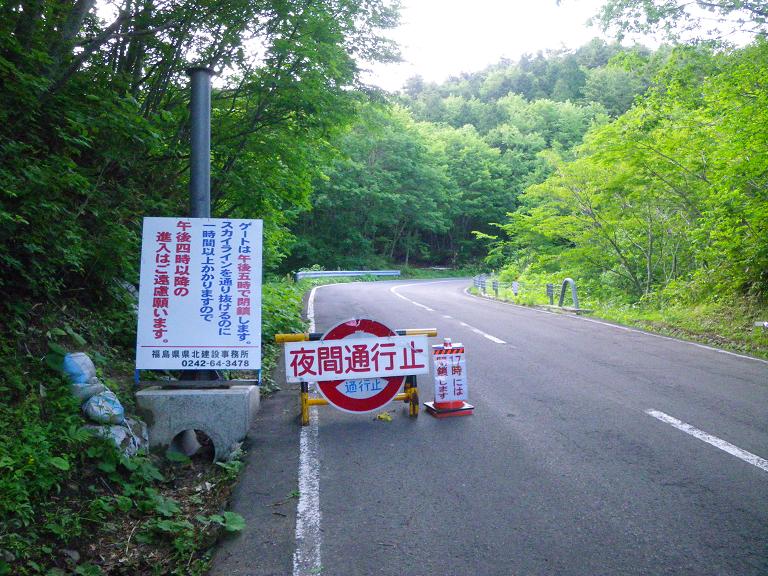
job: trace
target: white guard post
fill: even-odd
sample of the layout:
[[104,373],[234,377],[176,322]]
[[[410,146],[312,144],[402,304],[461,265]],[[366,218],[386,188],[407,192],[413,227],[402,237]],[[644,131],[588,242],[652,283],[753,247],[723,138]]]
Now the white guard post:
[[435,402],[425,402],[425,406],[428,413],[437,418],[471,415],[475,406],[468,403],[468,386],[465,357],[465,349],[462,343],[452,344],[450,338],[445,338],[443,345],[432,345],[432,354],[434,366],[435,390]]

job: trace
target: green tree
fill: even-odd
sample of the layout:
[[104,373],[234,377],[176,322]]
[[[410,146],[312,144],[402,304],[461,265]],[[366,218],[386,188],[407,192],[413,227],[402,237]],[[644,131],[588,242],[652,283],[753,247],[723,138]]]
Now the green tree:
[[423,124],[419,128],[429,142],[432,150],[437,156],[450,182],[446,207],[451,226],[446,237],[443,252],[446,260],[455,263],[463,263],[477,256],[480,248],[472,241],[471,231],[476,230],[484,231],[489,229],[489,222],[496,221],[515,206],[516,191],[510,187],[507,178],[508,170],[501,158],[500,151],[488,145],[470,124],[457,129]]
[[520,207],[502,227],[508,236],[492,245],[492,258],[506,257],[515,269],[562,271],[592,283],[597,288],[612,287],[634,299],[663,292],[671,297],[702,298],[748,295],[760,302],[766,299],[768,213],[765,148],[766,92],[764,81],[768,43],[761,40],[746,48],[729,52],[715,52],[705,46],[679,47],[670,54],[644,98],[618,119],[591,132],[573,161],[553,160],[556,170],[545,182],[527,188],[520,198]]
[[735,31],[743,31],[755,34],[764,34],[768,25],[768,4],[763,0],[608,0],[601,9],[598,16],[600,22],[605,30],[612,29],[620,37],[629,32],[651,33],[662,31],[671,39],[678,39],[691,36],[709,38],[723,36]]
[[208,65],[222,73],[213,96],[213,159],[212,192],[215,214],[262,216],[267,223],[268,265],[274,265],[288,248],[287,221],[307,204],[311,181],[329,152],[328,137],[352,120],[360,93],[359,66],[368,59],[387,60],[396,57],[392,45],[378,32],[396,24],[396,3],[385,0],[332,0],[247,3],[237,0],[156,3],[127,1],[118,3],[112,22],[102,22],[94,2],[0,2],[1,153],[0,180],[2,187],[0,250],[7,271],[0,283],[20,310],[33,301],[47,301],[63,293],[110,296],[117,278],[135,279],[138,235],[142,215],[186,213],[186,173],[188,164],[187,81],[184,70],[192,62]]
[[645,87],[641,78],[629,70],[616,66],[607,66],[589,71],[583,91],[585,100],[602,104],[611,116],[617,117],[627,111],[631,106],[635,98],[644,91]]
[[430,235],[442,233],[448,225],[445,215],[445,189],[447,185],[445,174],[428,149],[424,139],[405,110],[399,109],[388,111],[377,106],[365,106],[359,123],[337,141],[343,157],[333,162],[323,177],[316,180],[312,211],[302,217],[295,228],[298,241],[287,264],[290,268],[318,264],[329,268],[346,266],[365,268],[380,262],[399,260],[408,264],[414,259],[432,259],[428,242]]

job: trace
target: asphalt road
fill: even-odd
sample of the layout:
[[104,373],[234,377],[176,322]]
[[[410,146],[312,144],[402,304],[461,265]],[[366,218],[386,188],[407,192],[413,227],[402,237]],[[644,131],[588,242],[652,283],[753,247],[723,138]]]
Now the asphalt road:
[[[466,344],[471,403],[476,406],[473,416],[438,420],[424,413],[410,420],[403,404],[391,404],[393,422],[375,420],[373,415],[352,415],[321,406],[300,438],[296,422],[295,386],[264,403],[263,416],[255,428],[250,466],[233,504],[250,522],[249,531],[220,550],[212,574],[435,575],[768,575],[768,373],[768,363],[585,319],[502,304],[466,295],[467,280],[333,285],[317,289],[314,304],[317,331],[352,317],[372,317],[394,328],[436,327],[440,335]],[[432,400],[431,378],[419,377],[421,400]],[[302,485],[301,499],[282,502],[289,488]]]

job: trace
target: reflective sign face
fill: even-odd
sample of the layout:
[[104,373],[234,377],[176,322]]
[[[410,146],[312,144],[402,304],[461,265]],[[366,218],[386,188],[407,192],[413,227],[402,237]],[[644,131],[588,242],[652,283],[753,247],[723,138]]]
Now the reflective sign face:
[[438,347],[433,347],[433,353],[435,388],[435,402],[441,402],[464,401],[468,400],[468,385],[466,372],[465,351],[463,345],[459,344],[450,348]]
[[137,369],[203,369],[253,370],[261,368],[261,305],[262,221],[235,219],[179,218],[145,218],[143,228],[136,363]]
[[428,369],[428,357],[426,336],[393,336],[373,339],[369,334],[357,332],[346,336],[344,340],[326,340],[310,342],[287,343],[285,348],[287,380],[291,382],[308,381],[320,381],[336,377],[342,377],[364,379],[425,373]]
[[[406,374],[421,374],[429,372],[428,348],[426,336],[397,336],[394,331],[373,319],[353,319],[336,325],[325,333],[321,341],[286,344],[286,368],[290,379],[316,381],[319,390],[331,405],[341,410],[354,413],[364,413],[373,411],[387,404],[396,396],[404,382]],[[302,348],[307,352],[299,353]]]

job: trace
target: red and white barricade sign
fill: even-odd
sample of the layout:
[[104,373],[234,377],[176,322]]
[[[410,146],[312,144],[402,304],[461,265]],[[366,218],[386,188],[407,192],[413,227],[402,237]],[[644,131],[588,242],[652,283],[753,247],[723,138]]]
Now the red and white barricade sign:
[[339,324],[327,331],[320,341],[287,342],[284,349],[287,380],[291,382],[316,382],[321,393],[330,404],[341,410],[356,413],[371,412],[390,402],[397,394],[407,375],[425,374],[429,372],[427,336],[399,336],[392,330],[377,321],[368,319],[353,319]]

